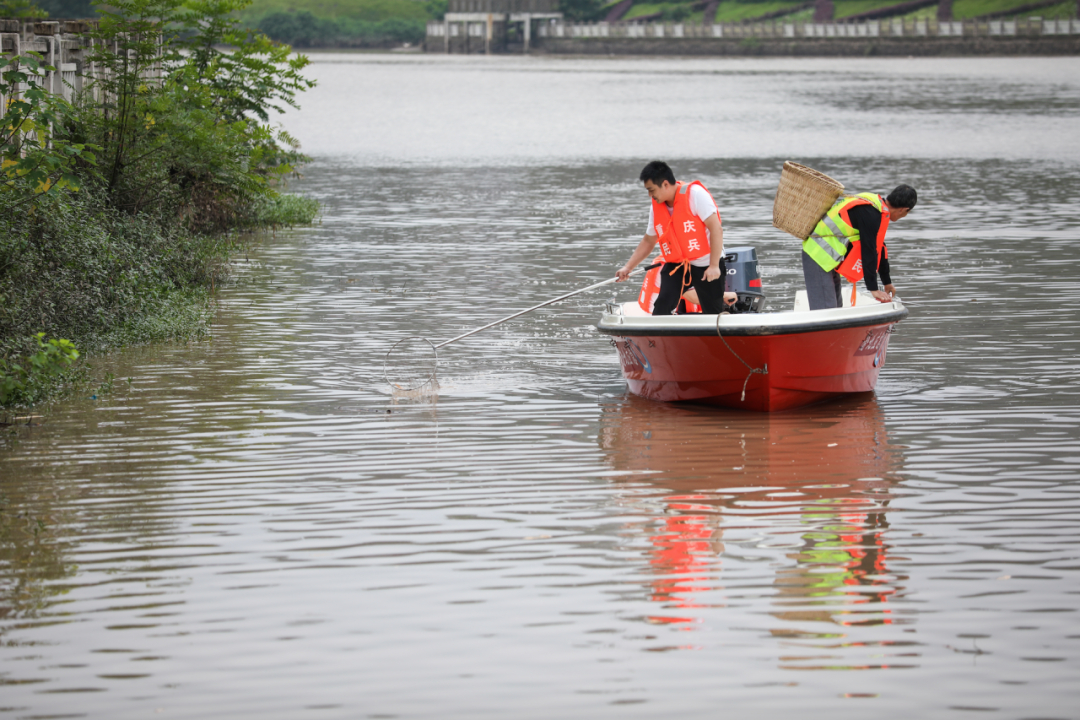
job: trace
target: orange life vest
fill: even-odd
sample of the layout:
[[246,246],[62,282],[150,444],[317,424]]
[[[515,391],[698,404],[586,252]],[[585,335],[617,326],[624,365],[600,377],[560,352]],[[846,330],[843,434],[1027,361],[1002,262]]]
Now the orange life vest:
[[[663,264],[647,272],[644,277],[638,301],[639,306],[647,313],[652,314],[654,305],[660,291],[660,285],[661,279],[660,275]],[[701,312],[701,307],[685,300],[687,314]],[[664,256],[657,256],[650,265],[662,262]]]
[[[864,276],[861,249],[861,238],[851,240],[852,247],[837,269],[838,273],[854,284]],[[890,220],[888,211],[884,209],[885,205],[884,200],[881,200],[882,209],[879,229],[876,240],[878,264],[877,272],[883,257],[887,257],[887,249],[884,242],[886,233]],[[873,205],[869,199],[854,197],[838,211],[842,218],[849,226],[853,227],[848,214],[852,208],[862,205]]]
[[695,184],[708,192],[704,185],[697,180],[690,183],[676,182],[677,189],[670,212],[666,204],[652,200],[654,229],[657,237],[661,254],[666,262],[674,262],[678,263],[699,258],[710,253],[710,246],[706,228],[702,220],[693,214],[690,205],[689,189]]

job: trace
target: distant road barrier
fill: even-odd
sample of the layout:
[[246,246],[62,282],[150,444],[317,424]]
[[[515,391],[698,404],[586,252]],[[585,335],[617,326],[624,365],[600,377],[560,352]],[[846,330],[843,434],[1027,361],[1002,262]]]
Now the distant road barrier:
[[[1080,35],[1080,19],[1059,20],[1031,17],[1011,20],[992,19],[951,21],[903,18],[846,23],[796,23],[779,20],[764,22],[698,24],[675,22],[658,22],[636,23],[632,21],[577,23],[556,19],[533,20],[524,34],[542,46],[544,39],[557,40],[619,39],[624,40],[737,39],[878,38],[906,38],[917,39],[975,37],[1029,38],[1047,36]],[[436,52],[443,50],[450,52],[454,42],[466,51],[478,49],[479,43],[469,44],[467,38],[487,39],[490,43],[492,28],[491,22],[461,21],[431,21],[427,25],[428,49]]]
[[901,37],[1018,36],[1080,34],[1080,20],[1045,20],[1040,17],[1012,20],[969,20],[948,22],[931,19],[899,19],[853,23],[787,23],[780,21],[757,23],[717,24],[604,22],[590,23],[574,23],[556,22],[541,24],[537,29],[538,37],[569,38],[606,37],[619,38],[784,38],[843,37]]

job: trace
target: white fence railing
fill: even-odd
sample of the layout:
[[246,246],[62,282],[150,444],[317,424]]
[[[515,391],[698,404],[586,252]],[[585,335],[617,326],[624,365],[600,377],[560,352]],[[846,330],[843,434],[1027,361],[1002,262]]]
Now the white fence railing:
[[[932,19],[898,19],[857,23],[786,23],[782,21],[704,24],[661,22],[644,23],[620,22],[573,23],[553,20],[537,22],[534,33],[541,38],[790,38],[879,37],[972,37],[1066,35],[1080,34],[1080,19],[1049,20],[1033,17],[1013,20],[991,20],[939,21]],[[465,22],[446,23],[434,21],[428,23],[427,34],[431,37],[444,37],[448,30],[451,37],[462,35],[483,35],[485,23]]]
[[[39,73],[33,82],[46,91],[70,101],[84,91],[96,100],[100,99],[98,82],[109,79],[111,71],[90,59],[101,49],[87,33],[91,30],[92,21],[48,21],[0,19],[0,58],[36,53],[44,64],[56,69]],[[162,70],[159,63],[143,71],[142,77],[149,79],[160,78]],[[27,85],[22,83],[15,88],[14,97],[18,97],[27,90]],[[11,98],[0,94],[0,109],[6,108]]]

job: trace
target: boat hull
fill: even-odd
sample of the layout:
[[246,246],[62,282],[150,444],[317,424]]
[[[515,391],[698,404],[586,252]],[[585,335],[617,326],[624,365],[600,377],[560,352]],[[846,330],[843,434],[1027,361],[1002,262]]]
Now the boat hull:
[[609,335],[619,354],[623,375],[632,393],[662,402],[690,402],[766,412],[781,411],[848,394],[873,391],[885,361],[892,328],[908,312],[901,306],[893,312],[868,312],[859,308],[820,311],[831,316],[811,319],[815,313],[776,313],[774,318],[759,315],[757,324],[743,317],[723,316],[718,330],[700,319],[679,324],[680,318],[624,318],[613,323],[608,315],[597,328]]

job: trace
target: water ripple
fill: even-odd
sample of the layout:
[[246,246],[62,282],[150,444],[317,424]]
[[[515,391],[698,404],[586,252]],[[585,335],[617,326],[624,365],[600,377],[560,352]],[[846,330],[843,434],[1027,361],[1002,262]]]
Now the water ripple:
[[[921,190],[917,211],[889,231],[895,281],[913,311],[895,335],[876,394],[769,416],[655,404],[626,395],[615,354],[592,327],[607,292],[578,297],[442,349],[437,395],[395,396],[383,381],[383,358],[394,341],[415,334],[437,341],[610,275],[641,236],[644,196],[635,179],[640,160],[453,167],[398,164],[373,170],[341,156],[317,160],[297,186],[326,204],[322,225],[264,238],[234,270],[207,342],[133,349],[106,360],[118,380],[113,394],[51,409],[45,425],[23,430],[0,454],[0,679],[3,716],[214,717],[633,717],[720,707],[813,718],[861,710],[933,716],[990,707],[1011,717],[1071,716],[1077,661],[1076,605],[1080,508],[1080,372],[1076,358],[1076,201],[1080,172],[1064,150],[1059,158],[891,158],[865,153],[841,159],[821,145],[806,161],[863,190],[907,180]],[[781,156],[764,150],[719,160],[677,160],[679,171],[702,178],[721,202],[727,244],[757,247],[770,309],[788,308],[802,283],[794,241],[767,226]],[[995,84],[967,61],[957,61],[925,95],[942,98],[958,85],[976,120],[1003,122],[972,98]],[[653,72],[648,63],[568,61],[520,71],[572,78],[588,69],[630,85]],[[786,76],[733,64],[719,78],[740,87]],[[396,71],[424,60],[378,57],[342,60]],[[1004,115],[1024,115],[1040,90],[1003,88],[1020,104]],[[1069,114],[1075,93],[1068,84],[1041,123]],[[891,89],[898,107],[912,100],[910,81]],[[479,78],[507,69],[471,57]],[[696,80],[715,78],[709,64],[690,62]]]

